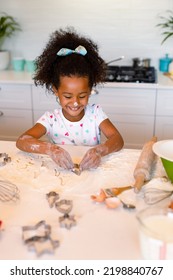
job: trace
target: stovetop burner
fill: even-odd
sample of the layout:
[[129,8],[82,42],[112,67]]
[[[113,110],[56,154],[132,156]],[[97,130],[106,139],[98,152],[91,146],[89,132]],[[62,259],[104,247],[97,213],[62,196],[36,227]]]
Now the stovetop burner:
[[156,81],[156,71],[154,67],[141,67],[135,68],[131,66],[108,66],[107,68],[106,77],[105,81],[110,82],[116,82],[143,83],[155,83]]

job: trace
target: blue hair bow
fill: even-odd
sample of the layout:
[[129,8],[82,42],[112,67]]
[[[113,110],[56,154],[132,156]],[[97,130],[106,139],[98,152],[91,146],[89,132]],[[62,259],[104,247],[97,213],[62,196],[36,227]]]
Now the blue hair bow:
[[79,45],[76,49],[75,47],[75,50],[73,50],[66,48],[61,48],[57,53],[58,56],[65,56],[69,55],[73,53],[79,54],[83,56],[85,56],[87,54],[87,50],[83,46]]

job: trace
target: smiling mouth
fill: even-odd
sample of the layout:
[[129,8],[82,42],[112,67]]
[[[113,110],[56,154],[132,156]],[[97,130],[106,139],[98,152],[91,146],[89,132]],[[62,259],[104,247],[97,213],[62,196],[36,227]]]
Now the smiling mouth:
[[73,111],[77,111],[82,107],[80,106],[76,107],[67,107],[71,110]]

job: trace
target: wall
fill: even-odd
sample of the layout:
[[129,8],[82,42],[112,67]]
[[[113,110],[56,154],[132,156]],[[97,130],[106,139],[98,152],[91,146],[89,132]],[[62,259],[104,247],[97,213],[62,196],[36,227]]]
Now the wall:
[[173,57],[173,46],[172,48],[173,39],[171,38],[161,46],[162,39],[161,30],[155,25],[160,22],[159,15],[163,15],[167,9],[173,10],[173,0],[111,0],[32,0],[28,1],[18,0],[1,0],[0,5],[0,11],[6,12],[15,17],[20,23],[22,27],[22,32],[18,33],[12,38],[7,40],[4,46],[12,51],[12,54],[18,55],[22,54],[25,58],[30,59],[35,58],[42,50],[49,37],[49,34],[60,27],[73,26],[80,32],[89,36],[97,42],[100,48],[100,53],[106,61],[108,61],[125,54],[125,59],[118,64],[132,64],[131,58],[138,57],[152,58],[151,62],[153,66],[158,66],[158,59],[168,53]]

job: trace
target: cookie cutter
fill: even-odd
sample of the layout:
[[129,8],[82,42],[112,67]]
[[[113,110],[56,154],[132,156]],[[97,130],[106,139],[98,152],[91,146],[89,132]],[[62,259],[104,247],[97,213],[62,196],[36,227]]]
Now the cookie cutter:
[[61,200],[56,202],[55,205],[56,209],[60,212],[64,214],[69,214],[69,213],[72,209],[73,205],[73,201],[71,200],[63,199]]
[[11,157],[9,157],[7,153],[0,153],[0,158],[2,158],[2,161],[0,161],[0,166],[2,166],[7,165],[5,164],[11,162]]
[[29,249],[31,250],[35,250],[37,254],[38,258],[39,257],[43,254],[45,253],[49,253],[53,254],[55,249],[58,247],[59,247],[60,242],[57,240],[52,240],[50,236],[47,237],[47,238],[43,240],[41,239],[38,241],[30,242],[28,246]]
[[68,229],[71,229],[71,227],[76,225],[76,220],[74,216],[75,215],[64,214],[64,216],[59,217],[59,222],[61,227],[64,227]]
[[51,226],[47,224],[46,224],[45,220],[42,220],[35,225],[33,226],[24,226],[22,227],[23,233],[23,239],[25,243],[28,247],[30,249],[34,249],[39,257],[41,255],[44,253],[53,253],[56,247],[57,248],[59,246],[60,242],[57,240],[52,240],[51,235],[50,237],[51,231]]
[[79,176],[81,175],[81,171],[80,164],[74,163],[74,167],[72,168],[72,172]]
[[41,240],[43,240],[47,238],[50,234],[51,233],[51,229],[50,225],[46,224],[45,220],[41,220],[41,221],[36,224],[37,225],[29,226],[24,226],[22,227],[23,235],[23,239],[26,244],[30,242]]
[[57,199],[58,201],[59,197],[59,194],[54,191],[52,191],[48,193],[47,192],[46,197],[47,198],[50,208],[52,208],[53,207]]
[[75,215],[69,215],[70,211],[71,211],[73,206],[73,201],[71,200],[63,199],[61,200],[56,202],[55,205],[56,209],[60,212],[64,214],[63,216],[59,217],[59,222],[61,227],[64,227],[68,229],[71,229],[71,227],[76,225],[76,220],[74,216]]

